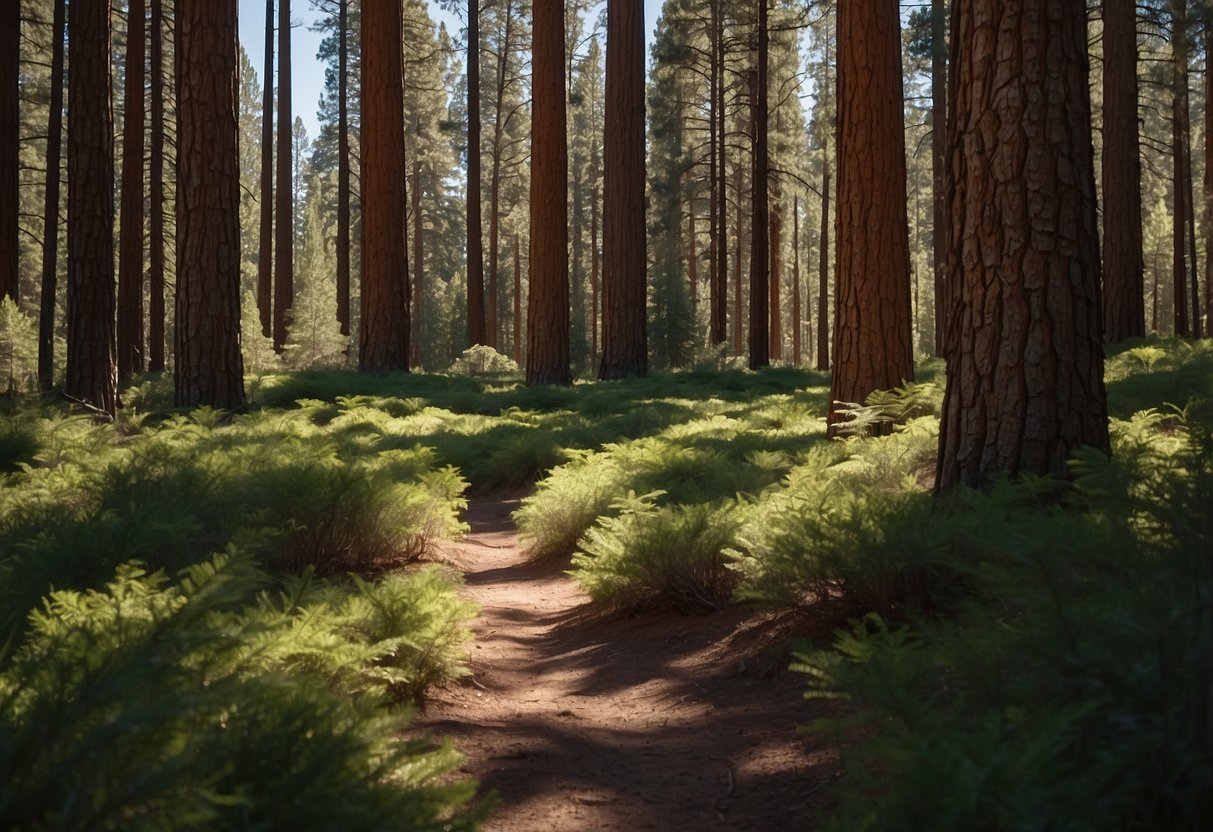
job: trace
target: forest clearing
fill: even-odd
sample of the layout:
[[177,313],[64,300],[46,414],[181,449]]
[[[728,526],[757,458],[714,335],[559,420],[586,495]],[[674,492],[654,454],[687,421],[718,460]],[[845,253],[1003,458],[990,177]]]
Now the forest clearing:
[[248,0],[3,0],[0,4],[0,828],[18,830],[480,830],[1202,830],[1213,828],[1213,96],[1213,5],[1202,0]]

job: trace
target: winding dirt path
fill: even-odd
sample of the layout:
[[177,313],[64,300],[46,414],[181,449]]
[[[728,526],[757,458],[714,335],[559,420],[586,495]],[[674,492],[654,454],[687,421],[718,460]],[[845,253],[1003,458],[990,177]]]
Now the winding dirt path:
[[671,617],[605,618],[592,612],[582,591],[563,573],[563,565],[525,563],[510,516],[520,499],[501,495],[473,499],[467,514],[471,535],[446,547],[444,558],[467,574],[463,593],[481,606],[470,664],[473,677],[435,692],[417,722],[432,734],[451,738],[466,758],[463,770],[500,794],[502,802],[485,827],[494,832],[589,830],[771,830],[808,828],[820,800],[819,789],[838,769],[834,747],[814,747],[795,728],[813,713],[802,695],[804,682],[761,653],[779,622],[740,608],[697,618]]

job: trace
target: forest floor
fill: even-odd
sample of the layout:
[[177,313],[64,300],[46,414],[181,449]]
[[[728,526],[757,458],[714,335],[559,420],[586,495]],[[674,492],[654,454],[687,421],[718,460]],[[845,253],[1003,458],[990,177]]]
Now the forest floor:
[[472,533],[445,546],[444,559],[467,575],[462,594],[480,604],[468,677],[432,693],[416,724],[435,736],[449,737],[466,758],[462,772],[478,778],[484,791],[496,790],[502,800],[485,827],[490,832],[589,830],[800,830],[826,799],[822,788],[838,774],[837,747],[799,734],[797,727],[826,705],[805,701],[803,677],[787,671],[786,637],[799,622],[743,606],[700,617],[651,614],[624,618],[595,611],[584,592],[564,573],[568,563],[528,563],[509,514],[519,506],[520,494],[473,497],[465,516]]

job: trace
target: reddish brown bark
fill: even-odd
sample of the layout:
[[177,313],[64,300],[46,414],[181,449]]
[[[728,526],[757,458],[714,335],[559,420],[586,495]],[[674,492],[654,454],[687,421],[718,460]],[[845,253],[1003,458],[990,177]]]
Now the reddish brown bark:
[[514,240],[513,263],[514,267],[513,284],[513,360],[521,366],[523,361],[522,340],[522,302],[521,267],[520,244],[519,238],[515,236]]
[[362,270],[360,368],[366,371],[408,370],[409,319],[409,278],[406,230],[405,153],[402,65],[402,10],[400,0],[364,4],[362,11],[362,150],[361,161],[362,203]]
[[947,261],[948,243],[947,239],[948,217],[946,172],[947,160],[946,129],[947,76],[946,43],[946,19],[945,0],[931,0],[932,44],[931,67],[931,99],[933,208],[933,250],[935,355],[943,355],[945,350],[947,295]]
[[599,341],[600,323],[599,319],[600,299],[600,264],[598,239],[599,217],[599,204],[597,183],[591,188],[591,338],[591,361],[597,361],[599,349]]
[[753,135],[750,272],[749,345],[749,368],[754,369],[769,365],[770,358],[768,321],[770,300],[768,283],[770,266],[768,242],[769,198],[769,144],[768,135],[769,123],[768,82],[769,63],[768,0],[759,0],[757,31],[757,67],[752,87],[752,121]]
[[165,274],[166,268],[164,214],[165,193],[164,174],[165,116],[164,95],[163,36],[163,0],[151,0],[150,39],[150,61],[151,113],[149,147],[149,261],[148,370],[159,372],[165,370]]
[[467,293],[468,339],[469,346],[488,343],[486,327],[481,196],[481,149],[479,4],[478,0],[469,0],[467,24],[467,105],[468,109],[467,188]]
[[422,367],[421,330],[419,323],[422,319],[424,300],[423,294],[425,277],[424,248],[424,218],[421,197],[421,165],[419,159],[415,159],[413,166],[413,184],[411,196],[413,223],[413,272],[412,303],[410,311],[410,319],[418,324],[410,327],[411,337],[411,350],[410,367]]
[[274,111],[274,0],[266,0],[265,21],[261,153],[259,246],[258,254],[257,293],[258,310],[263,337],[270,338],[273,334],[272,310],[273,304],[273,216],[274,204],[273,191]]
[[607,0],[607,24],[603,236],[603,350],[599,378],[605,380],[647,374],[645,210],[644,195],[645,184],[644,17],[643,0]]
[[951,234],[950,278],[956,288],[936,487],[977,486],[998,476],[1027,474],[1066,476],[1066,461],[1075,448],[1089,444],[1107,452],[1109,444],[1103,374],[1097,231],[1090,120],[1085,3],[1081,0],[1032,0],[1013,6],[993,0],[954,0],[951,109]]
[[735,356],[743,356],[743,297],[744,285],[742,241],[743,237],[744,219],[743,195],[744,179],[743,167],[739,164],[734,169],[734,184],[736,211],[735,222],[735,231],[737,238],[737,243],[734,248],[734,276],[733,313],[733,352]]
[[770,211],[770,251],[769,268],[770,278],[769,287],[770,309],[769,355],[771,361],[782,361],[782,343],[783,339],[781,301],[781,267],[782,210],[780,203],[780,194],[777,185],[772,184],[773,198]]
[[21,4],[15,0],[8,0],[0,5],[0,106],[0,297],[8,296],[16,300],[19,292],[18,279],[19,262],[18,253],[20,200],[19,196],[20,96],[20,76]]
[[110,0],[73,0],[69,7],[69,33],[68,192],[67,372],[64,395],[111,416],[116,412],[116,395],[113,200],[114,179],[110,68]]
[[55,312],[57,292],[61,177],[62,125],[64,86],[64,36],[66,24],[66,0],[55,0],[52,27],[52,58],[50,80],[50,100],[47,135],[43,250],[39,327],[38,374],[40,390],[51,391],[54,381]]
[[728,279],[727,234],[725,99],[724,66],[725,59],[724,26],[720,0],[710,0],[710,49],[711,138],[710,149],[713,155],[710,173],[712,180],[711,191],[712,199],[711,220],[713,264],[711,274],[712,282],[709,319],[709,343],[714,346],[723,344],[727,338]]
[[499,345],[498,328],[498,279],[500,267],[500,214],[503,155],[505,151],[505,136],[506,116],[504,112],[507,78],[513,45],[512,37],[514,24],[515,6],[513,0],[506,0],[502,40],[497,55],[497,64],[490,183],[490,218],[489,225],[490,247],[490,261],[485,318],[486,342],[495,347]]
[[203,405],[234,409],[244,404],[243,369],[240,347],[240,261],[237,60],[237,0],[177,0],[176,68],[178,113],[176,350],[174,372],[176,405],[187,407]]
[[274,349],[279,352],[284,350],[287,342],[291,308],[294,300],[293,274],[294,218],[292,82],[290,0],[279,0],[278,41],[278,106],[276,132],[275,248],[274,255],[273,340]]
[[839,402],[863,402],[873,390],[890,389],[914,378],[902,85],[900,18],[896,0],[878,0],[870,3],[842,3],[838,9],[838,185],[836,225],[837,245],[835,296],[834,363],[828,424],[833,435],[840,420]]
[[1102,191],[1105,208],[1103,215],[1103,315],[1105,340],[1110,343],[1145,334],[1139,143],[1137,101],[1138,91],[1137,60],[1136,5],[1124,0],[1105,0],[1103,7],[1104,34]]
[[340,0],[338,26],[338,81],[339,91],[338,114],[338,192],[336,258],[337,317],[341,334],[348,336],[350,332],[351,313],[350,304],[351,269],[350,257],[351,249],[351,205],[350,184],[351,174],[349,136],[348,95],[349,58],[348,50],[349,28],[349,0]]
[[128,19],[124,112],[117,311],[117,367],[120,381],[144,368],[143,306],[144,222],[144,108],[145,0],[129,0]]
[[533,16],[531,196],[530,203],[530,279],[527,328],[528,334],[526,381],[528,385],[551,384],[570,384],[569,301],[567,203],[567,156],[564,75],[564,8],[560,0],[535,0]]

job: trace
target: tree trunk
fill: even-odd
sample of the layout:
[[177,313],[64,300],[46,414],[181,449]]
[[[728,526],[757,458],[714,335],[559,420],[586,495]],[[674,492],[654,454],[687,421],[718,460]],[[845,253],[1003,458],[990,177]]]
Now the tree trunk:
[[567,199],[567,156],[564,75],[564,8],[557,0],[536,0],[533,13],[531,197],[530,202],[530,281],[527,324],[528,336],[526,379],[528,385],[551,384],[570,385],[569,300]]
[[294,218],[294,199],[292,131],[293,127],[291,75],[292,66],[291,41],[290,0],[279,0],[278,45],[278,94],[275,209],[276,216],[275,233],[273,318],[273,347],[279,354],[285,349],[290,321],[290,313],[294,300],[293,274]]
[[361,158],[363,259],[361,321],[360,369],[371,371],[408,370],[409,331],[409,278],[406,230],[405,139],[403,111],[402,18],[401,0],[364,4],[362,11],[362,151]]
[[480,69],[479,0],[469,0],[467,26],[467,105],[468,109],[467,186],[467,293],[468,339],[469,346],[487,343],[485,304],[481,194],[481,178]]
[[273,304],[273,279],[272,264],[274,195],[273,186],[274,114],[274,0],[266,0],[265,16],[264,63],[260,195],[260,212],[257,297],[258,308],[263,337],[270,338],[273,334],[272,308]]
[[69,29],[68,196],[67,368],[65,396],[113,417],[116,411],[116,386],[113,203],[114,181],[112,103],[110,72],[110,0],[74,0],[69,7]]
[[828,312],[829,302],[829,287],[828,283],[830,242],[830,203],[831,169],[823,147],[823,179],[821,197],[821,212],[818,297],[818,318],[816,356],[816,370],[825,371],[830,368],[830,358],[829,349],[830,337]]
[[513,357],[515,362],[521,366],[523,361],[522,340],[522,301],[520,243],[519,239],[516,235],[514,239],[513,312]]
[[948,218],[946,170],[947,158],[946,132],[947,72],[946,47],[946,19],[945,0],[931,0],[932,42],[931,73],[932,176],[933,188],[933,250],[935,355],[945,354],[945,342],[948,300],[946,279],[948,242],[947,238]]
[[[951,249],[948,274],[956,290],[948,346],[948,380],[942,419],[936,489],[980,485],[1002,475],[1036,474],[1065,477],[1068,457],[1082,444],[1109,451],[1100,321],[1099,262],[1091,136],[1085,3],[1081,0],[1029,0],[1013,9],[995,0],[954,0],[950,142],[951,154]],[[989,130],[990,114],[997,114],[997,130]]]
[[769,267],[768,229],[769,213],[769,148],[768,135],[769,123],[768,84],[769,59],[768,0],[758,0],[757,67],[752,88],[752,124],[753,128],[751,242],[750,258],[749,365],[751,370],[770,365],[768,321],[770,300],[768,293]]
[[606,101],[604,147],[604,196],[603,353],[599,378],[604,380],[647,375],[645,208],[644,8],[642,0],[607,0]]
[[723,18],[719,0],[710,0],[710,11],[710,148],[712,162],[710,166],[712,207],[710,212],[711,232],[711,252],[712,260],[709,323],[709,342],[713,347],[722,344],[727,340],[727,274],[728,270],[726,225],[727,209],[726,186],[724,68]]
[[150,371],[162,372],[165,368],[165,311],[166,307],[165,280],[166,264],[164,218],[165,188],[164,179],[165,129],[163,38],[163,0],[151,0],[150,39],[151,111],[150,129],[149,192],[149,360],[148,367]]
[[801,367],[801,341],[802,327],[800,255],[799,210],[798,194],[794,198],[793,223],[793,275],[792,298],[792,362],[794,367]]
[[124,128],[117,309],[117,366],[120,381],[144,369],[143,305],[144,143],[144,110],[145,0],[130,0],[127,13],[128,23],[124,107]]
[[0,298],[8,296],[17,301],[19,294],[19,258],[18,254],[20,201],[20,79],[21,3],[16,0],[8,0],[0,6],[0,86]]
[[1196,225],[1193,185],[1191,140],[1191,132],[1188,107],[1184,107],[1185,121],[1183,127],[1184,153],[1184,194],[1188,229],[1187,233],[1188,255],[1187,259],[1191,317],[1190,322],[1192,336],[1197,339],[1202,338],[1202,332],[1198,285]]
[[840,420],[839,403],[862,403],[875,390],[890,389],[914,378],[902,83],[900,20],[895,0],[880,0],[874,3],[841,3],[838,14],[838,207],[836,220],[837,248],[835,293],[834,366],[828,422],[831,435],[835,435]]
[[1138,99],[1136,5],[1122,0],[1105,0],[1103,4],[1104,33],[1102,190],[1104,205],[1116,208],[1103,211],[1103,306],[1104,338],[1109,344],[1145,334],[1139,144],[1137,103]]
[[411,325],[411,353],[410,366],[422,367],[421,321],[424,302],[423,296],[425,277],[424,248],[424,222],[421,195],[421,164],[419,158],[415,158],[413,168],[413,186],[411,196],[414,232],[412,305],[410,311]]
[[1205,164],[1204,183],[1206,254],[1205,290],[1206,332],[1213,337],[1213,143],[1208,140],[1213,134],[1213,106],[1209,106],[1213,99],[1213,78],[1207,58],[1213,53],[1213,26],[1206,25],[1204,33],[1206,64],[1204,83],[1205,96],[1204,147],[1204,160]]
[[738,357],[743,356],[743,296],[744,286],[742,241],[744,222],[743,190],[744,186],[744,175],[742,167],[739,163],[734,169],[734,183],[736,211],[735,220],[737,243],[734,254],[734,270],[735,274],[733,302],[733,354]]
[[336,258],[337,317],[341,335],[350,336],[351,309],[350,304],[351,270],[351,178],[348,105],[347,101],[349,68],[348,45],[349,31],[348,12],[350,0],[339,0],[338,41],[338,81],[339,91],[338,114],[338,192]]
[[178,121],[177,279],[176,312],[175,403],[181,407],[237,408],[244,404],[243,371],[240,343],[240,262],[237,49],[237,0],[177,0],[177,35],[176,50]]
[[62,127],[64,84],[64,37],[66,22],[66,0],[55,0],[52,27],[52,59],[50,81],[50,101],[47,136],[44,224],[39,329],[38,376],[40,390],[51,391],[54,381],[55,312],[57,291],[61,179]]
[[781,262],[782,212],[780,201],[780,193],[777,183],[772,183],[773,198],[770,210],[770,249],[769,266],[770,278],[769,287],[770,309],[769,356],[772,361],[782,361],[782,341],[783,337],[781,303]]
[[600,300],[599,257],[598,232],[599,224],[598,189],[596,182],[591,190],[591,315],[591,362],[598,361],[600,324],[599,319]]
[[698,255],[696,241],[695,213],[693,200],[688,200],[688,285],[691,319],[694,320],[697,306],[698,272],[697,265],[697,259]]

